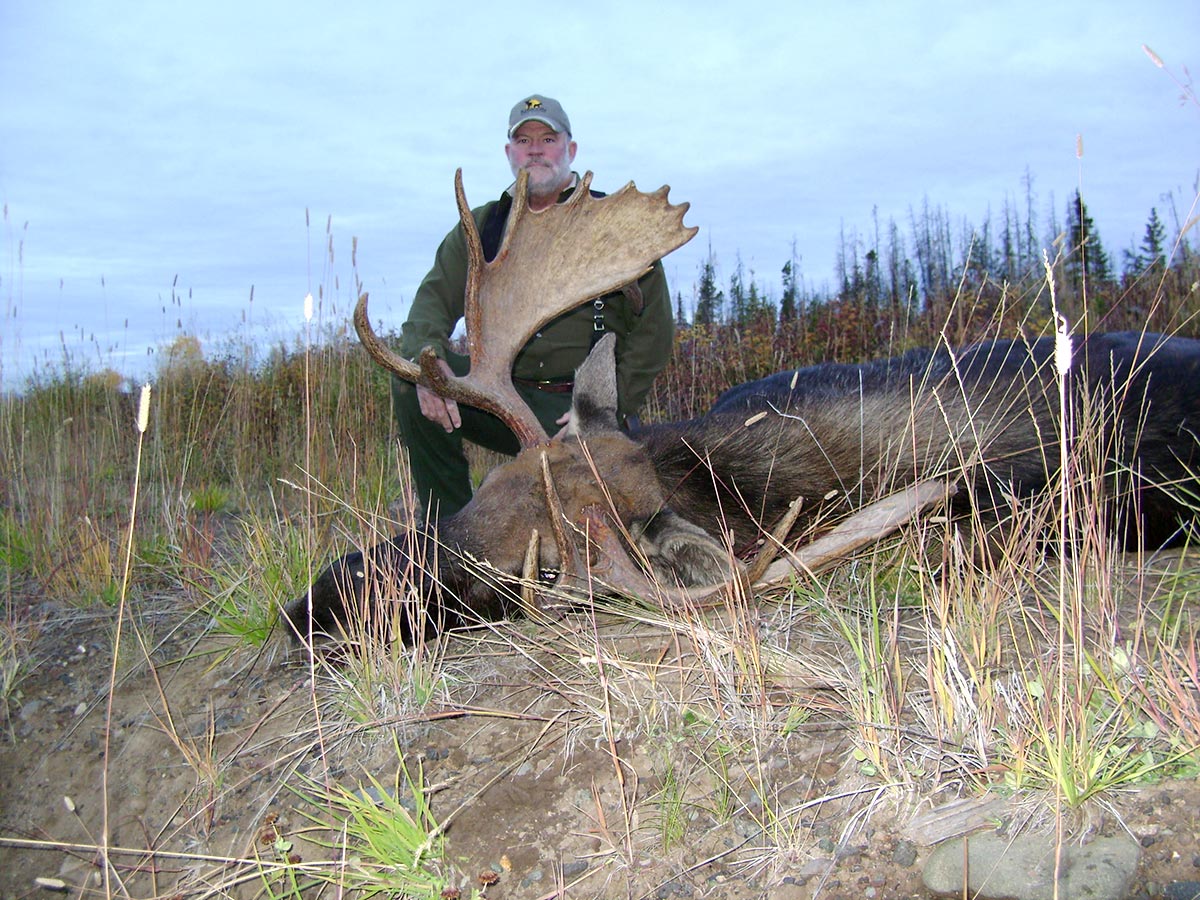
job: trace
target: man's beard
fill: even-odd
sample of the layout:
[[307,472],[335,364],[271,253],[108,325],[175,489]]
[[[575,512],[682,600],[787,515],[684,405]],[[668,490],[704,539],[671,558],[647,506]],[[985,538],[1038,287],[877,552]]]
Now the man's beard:
[[[531,196],[542,198],[549,196],[557,196],[569,181],[570,171],[570,161],[565,158],[557,165],[549,165],[545,163],[538,163],[530,164],[525,167],[529,173],[528,191]],[[521,167],[514,165],[512,171],[515,177],[519,175]]]

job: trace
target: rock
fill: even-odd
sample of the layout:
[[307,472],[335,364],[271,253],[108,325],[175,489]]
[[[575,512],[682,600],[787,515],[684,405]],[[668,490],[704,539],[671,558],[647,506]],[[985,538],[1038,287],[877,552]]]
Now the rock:
[[756,821],[751,818],[739,817],[733,820],[733,830],[739,837],[746,838],[753,838],[759,835],[762,829]]
[[1010,839],[986,832],[967,838],[967,874],[963,872],[964,853],[962,841],[953,841],[938,845],[921,871],[926,888],[936,893],[957,896],[962,894],[965,880],[969,892],[981,900],[1124,900],[1132,883],[1139,863],[1140,849],[1136,842],[1120,837],[1100,838],[1085,846],[1065,845],[1062,850],[1062,867],[1057,896],[1054,884],[1055,853],[1053,839],[1046,836],[1029,834]]
[[864,853],[866,849],[866,846],[856,845],[841,845],[835,848],[834,854],[836,859],[840,861],[854,858]]
[[587,860],[574,860],[563,863],[562,868],[562,874],[565,879],[573,879],[583,874],[588,870],[589,864]]
[[814,877],[823,876],[833,869],[835,861],[829,858],[816,857],[805,862],[801,867],[798,873],[798,878],[802,883]]
[[915,844],[906,840],[901,840],[896,845],[891,856],[892,862],[904,868],[910,867],[916,862],[918,851]]
[[35,699],[27,702],[20,708],[19,716],[22,721],[27,721],[37,714],[45,704],[45,700]]
[[682,881],[674,880],[670,880],[659,886],[655,894],[657,900],[668,900],[673,897],[690,897],[693,893],[692,889]]
[[1184,881],[1182,882],[1175,882],[1164,886],[1162,896],[1167,900],[1200,900],[1200,881]]

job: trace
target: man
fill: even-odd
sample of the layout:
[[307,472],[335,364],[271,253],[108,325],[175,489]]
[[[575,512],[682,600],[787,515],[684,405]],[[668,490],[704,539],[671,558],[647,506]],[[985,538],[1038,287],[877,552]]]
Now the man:
[[[618,409],[623,421],[636,414],[659,371],[667,364],[673,344],[674,326],[669,291],[660,261],[640,281],[567,312],[544,326],[519,353],[513,367],[514,384],[548,433],[554,435],[569,419],[573,373],[595,342],[606,333],[617,334]],[[463,448],[463,439],[512,456],[520,450],[516,437],[493,415],[443,399],[431,391],[392,376],[393,407],[403,442],[407,448],[418,498],[431,518],[452,515],[468,503],[472,495],[468,465]],[[567,114],[556,100],[536,94],[520,100],[511,110],[505,151],[514,175],[528,170],[529,207],[536,212],[569,197],[580,180],[571,167],[577,151]],[[401,353],[414,360],[425,346],[433,347],[445,372],[466,374],[470,359],[449,349],[449,339],[464,311],[467,267],[466,240],[460,223],[446,236],[436,252],[434,264],[415,294],[410,314],[402,329]],[[513,183],[499,199],[472,210],[487,261],[497,254],[512,203]]]

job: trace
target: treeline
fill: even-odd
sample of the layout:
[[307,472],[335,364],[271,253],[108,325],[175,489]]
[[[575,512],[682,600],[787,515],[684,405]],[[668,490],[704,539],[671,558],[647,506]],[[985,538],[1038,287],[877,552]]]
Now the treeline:
[[835,288],[817,289],[804,281],[796,248],[781,267],[778,282],[762,281],[754,271],[747,273],[739,257],[725,282],[712,249],[698,271],[690,305],[678,293],[675,311],[680,324],[745,326],[766,318],[783,326],[827,315],[829,306],[853,306],[868,318],[880,314],[894,325],[902,318],[943,313],[972,304],[990,307],[1046,283],[1046,260],[1050,261],[1058,305],[1093,328],[1141,327],[1152,314],[1167,328],[1177,312],[1174,306],[1188,301],[1196,278],[1196,254],[1169,196],[1171,229],[1155,207],[1150,210],[1141,243],[1115,253],[1105,246],[1078,189],[1068,202],[1063,220],[1041,228],[1035,215],[1031,179],[1026,176],[1026,199],[1022,209],[1006,199],[997,223],[989,216],[980,227],[964,221],[954,223],[946,209],[926,202],[903,226],[892,218],[883,224],[876,215],[868,235],[842,229],[835,265]]

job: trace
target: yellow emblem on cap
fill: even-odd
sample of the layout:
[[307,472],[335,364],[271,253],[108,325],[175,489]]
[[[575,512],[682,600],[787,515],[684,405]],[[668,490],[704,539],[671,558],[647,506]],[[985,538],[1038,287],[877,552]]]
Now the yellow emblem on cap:
[[525,107],[526,111],[539,108],[543,105],[540,100],[536,98],[529,98],[525,103]]

